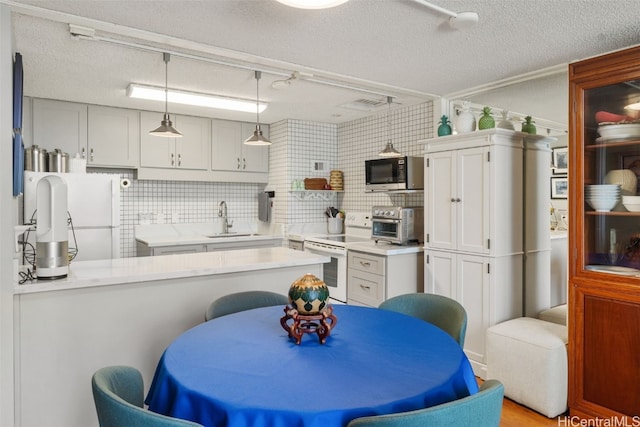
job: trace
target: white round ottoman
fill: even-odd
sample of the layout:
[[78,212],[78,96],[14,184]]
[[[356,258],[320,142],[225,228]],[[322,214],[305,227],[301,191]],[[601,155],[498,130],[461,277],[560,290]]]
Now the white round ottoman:
[[568,363],[567,358],[567,326],[532,318],[524,317],[507,321],[488,328],[487,333],[487,378],[497,379],[504,384],[505,396],[550,418],[556,417],[567,410]]

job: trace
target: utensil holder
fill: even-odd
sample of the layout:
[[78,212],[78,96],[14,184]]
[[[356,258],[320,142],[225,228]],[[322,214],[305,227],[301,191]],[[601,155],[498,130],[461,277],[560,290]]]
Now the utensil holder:
[[328,218],[327,221],[327,229],[329,234],[341,234],[343,229],[343,223],[342,218],[336,218]]

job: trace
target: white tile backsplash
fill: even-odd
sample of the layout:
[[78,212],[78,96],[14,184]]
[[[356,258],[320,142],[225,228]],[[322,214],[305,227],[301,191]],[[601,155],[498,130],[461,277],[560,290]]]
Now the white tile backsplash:
[[[377,158],[377,153],[383,149],[388,139],[388,111],[380,114],[338,125],[298,120],[285,120],[270,125],[270,185],[275,188],[274,213],[275,222],[283,225],[285,233],[292,224],[294,229],[305,223],[320,223],[326,220],[324,212],[327,207],[332,206],[345,210],[367,211],[374,205],[423,205],[423,194],[407,195],[393,195],[364,193],[364,160]],[[126,257],[135,256],[134,226],[140,224],[141,213],[153,223],[196,223],[211,222],[218,216],[218,204],[224,200],[228,206],[228,215],[231,220],[257,221],[257,195],[266,188],[264,184],[163,181],[138,181],[131,170],[116,170],[122,177],[131,180],[131,186],[121,191],[121,256]],[[391,135],[394,147],[406,155],[423,155],[419,140],[433,137],[432,102],[393,110],[390,117]],[[343,170],[344,192],[327,201],[319,199],[299,200],[291,192],[291,181],[324,176],[328,182],[331,169]],[[315,162],[324,163],[324,170],[320,171],[314,169]]]

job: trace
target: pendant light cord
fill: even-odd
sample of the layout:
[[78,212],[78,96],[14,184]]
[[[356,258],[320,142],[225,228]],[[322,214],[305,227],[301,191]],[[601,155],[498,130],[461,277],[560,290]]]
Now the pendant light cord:
[[165,52],[164,54],[163,52],[163,59],[165,63],[165,115],[168,115],[168,63],[170,60],[170,54]]
[[261,77],[261,71],[255,71],[256,85],[256,102],[257,122],[257,127],[261,126],[260,125],[259,112],[259,80]]
[[391,135],[391,109],[392,99],[394,99],[390,96],[387,96],[388,112],[387,121],[387,125],[388,141],[390,144],[392,140]]

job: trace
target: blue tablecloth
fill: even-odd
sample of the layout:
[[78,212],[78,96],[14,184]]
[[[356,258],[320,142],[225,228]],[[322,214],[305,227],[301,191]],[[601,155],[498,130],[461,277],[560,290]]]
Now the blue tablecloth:
[[278,320],[284,315],[283,307],[267,307],[224,316],[202,324],[182,334],[167,348],[158,365],[146,402],[152,411],[198,422],[206,426],[261,427],[316,427],[343,426],[356,417],[414,410],[461,398],[477,392],[478,386],[469,362],[458,344],[443,331],[421,320],[393,312],[378,309],[336,304],[334,311],[339,321],[324,346],[320,344],[315,334],[306,334],[299,346],[289,338]]

